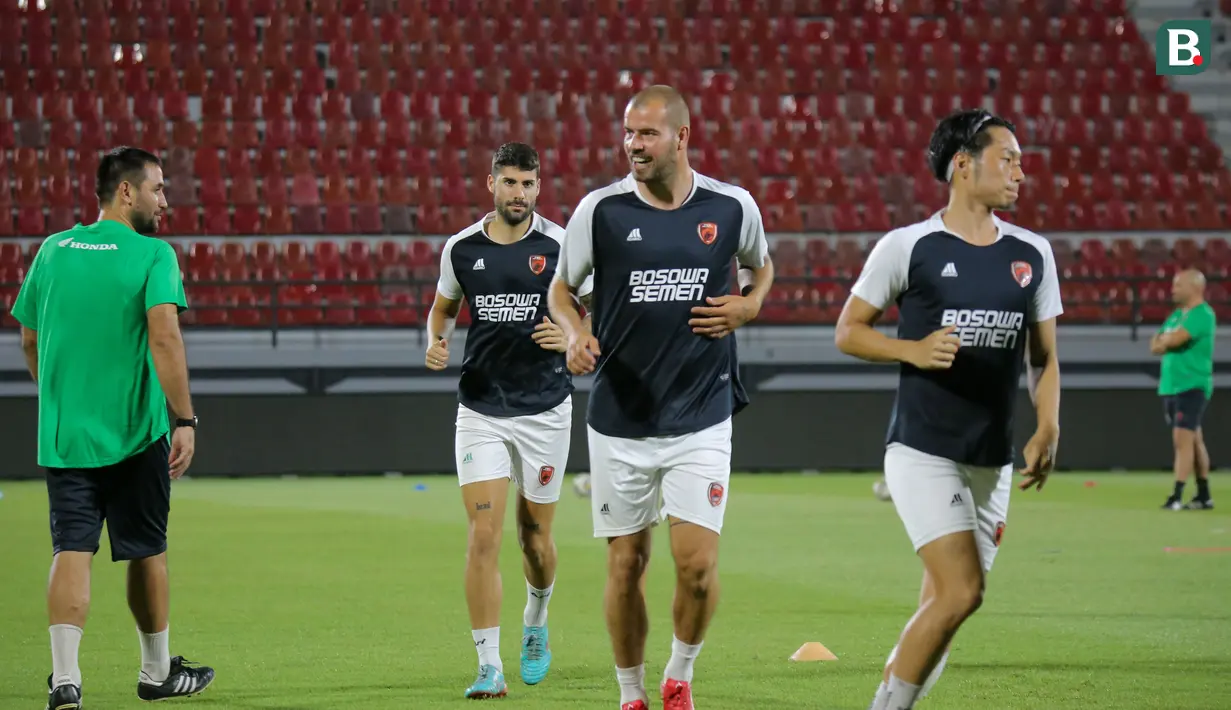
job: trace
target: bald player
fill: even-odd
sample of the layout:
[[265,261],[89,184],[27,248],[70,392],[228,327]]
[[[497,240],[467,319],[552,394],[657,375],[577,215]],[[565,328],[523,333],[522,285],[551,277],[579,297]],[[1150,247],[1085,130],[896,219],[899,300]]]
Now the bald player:
[[[1202,420],[1205,409],[1213,391],[1213,361],[1216,320],[1214,311],[1205,300],[1205,276],[1194,268],[1178,273],[1173,279],[1172,298],[1177,307],[1151,339],[1150,348],[1152,353],[1162,357],[1158,393],[1163,399],[1165,420],[1172,429],[1174,485],[1174,490],[1162,507],[1171,510],[1189,509],[1200,510],[1214,508],[1209,488],[1210,457],[1203,438]],[[1197,493],[1187,505],[1182,502],[1183,491],[1190,474],[1196,471]]]
[[[608,574],[604,602],[624,710],[647,710],[644,663],[648,622],[643,583],[651,549],[651,528],[667,519],[676,576],[673,649],[660,687],[664,710],[691,710],[693,667],[718,600],[718,544],[729,495],[732,416],[746,404],[738,380],[734,330],[755,318],[772,283],[773,271],[759,208],[746,190],[697,173],[688,165],[689,110],[673,88],[659,85],[642,90],[625,109],[624,147],[632,168],[627,178],[586,195],[569,221],[549,302],[552,316],[568,337],[568,367],[575,374],[596,373],[587,411],[594,535],[608,540]],[[588,303],[594,335],[583,325],[572,299],[591,273],[594,287]],[[733,295],[732,260],[740,264],[741,295]]]

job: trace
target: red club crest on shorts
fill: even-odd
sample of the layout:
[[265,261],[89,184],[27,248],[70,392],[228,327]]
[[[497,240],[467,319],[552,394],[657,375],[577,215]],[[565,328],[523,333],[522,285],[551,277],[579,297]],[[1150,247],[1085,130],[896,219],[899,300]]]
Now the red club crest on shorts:
[[1014,279],[1018,282],[1020,286],[1024,288],[1031,283],[1033,274],[1031,265],[1027,262],[1023,261],[1014,261],[1011,266]]
[[542,466],[539,471],[539,479],[540,485],[544,486],[548,485],[554,476],[554,466]]
[[711,222],[703,222],[698,224],[698,235],[702,242],[707,246],[712,244],[716,240],[718,233],[718,228],[716,224]]
[[1001,521],[997,523],[994,533],[994,546],[999,547],[1001,543],[1006,525],[1004,521]]
[[546,257],[543,255],[533,255],[529,257],[529,267],[533,274],[538,275],[542,273],[546,266]]
[[713,481],[708,488],[708,499],[711,506],[718,507],[722,502],[725,492],[724,485]]

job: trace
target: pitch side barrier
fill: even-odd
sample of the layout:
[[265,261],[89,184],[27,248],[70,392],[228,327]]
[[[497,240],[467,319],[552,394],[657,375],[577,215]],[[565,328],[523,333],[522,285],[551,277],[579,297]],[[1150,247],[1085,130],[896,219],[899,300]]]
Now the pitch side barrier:
[[[453,368],[432,374],[423,367],[424,336],[420,330],[369,332],[289,331],[276,347],[257,334],[190,331],[186,334],[196,407],[202,422],[193,476],[224,476],[381,474],[387,472],[452,474],[456,379],[465,333],[453,338]],[[832,328],[749,328],[739,333],[742,377],[753,403],[734,420],[734,470],[758,472],[880,470],[884,436],[897,382],[893,366],[857,363],[835,351]],[[1067,470],[1161,470],[1171,467],[1170,438],[1156,393],[1157,360],[1149,355],[1145,341],[1132,339],[1125,328],[1060,327],[1063,387],[1060,465]],[[7,453],[0,478],[40,477],[35,458],[37,401],[15,338],[0,334],[0,449]],[[576,379],[573,436],[568,471],[588,471],[584,416],[591,376]],[[1218,333],[1216,388],[1231,389],[1231,328]],[[1207,432],[1231,425],[1231,399],[1216,392],[1206,416]],[[1023,381],[1015,440],[1023,446],[1033,429],[1033,413]],[[1231,454],[1224,437],[1206,436],[1213,461],[1226,461]]]

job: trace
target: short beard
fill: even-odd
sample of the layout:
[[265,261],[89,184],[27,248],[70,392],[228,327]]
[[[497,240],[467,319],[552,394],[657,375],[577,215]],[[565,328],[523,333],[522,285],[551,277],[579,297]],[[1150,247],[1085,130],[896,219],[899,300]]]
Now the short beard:
[[505,222],[511,226],[517,226],[533,216],[535,204],[528,204],[521,215],[517,215],[511,212],[507,205],[498,206],[496,210],[498,214]]
[[147,236],[155,234],[157,230],[155,219],[152,215],[148,215],[134,211],[130,218],[133,229],[138,233]]
[[675,175],[675,164],[662,162],[656,160],[655,170],[647,177],[641,178],[634,172],[634,178],[640,182],[650,184],[648,183],[667,184]]

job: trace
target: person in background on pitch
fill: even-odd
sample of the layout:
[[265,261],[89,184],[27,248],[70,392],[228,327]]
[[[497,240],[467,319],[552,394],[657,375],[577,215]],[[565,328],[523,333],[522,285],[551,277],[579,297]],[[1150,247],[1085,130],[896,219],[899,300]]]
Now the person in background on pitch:
[[[22,326],[21,342],[29,370],[39,389],[38,463],[46,469],[53,551],[48,600],[53,671],[48,680],[48,709],[75,710],[81,706],[82,679],[77,656],[89,607],[92,562],[106,522],[113,561],[128,561],[128,603],[138,627],[141,657],[137,696],[150,701],[198,694],[212,683],[215,671],[169,655],[169,595],[166,553],[171,479],[183,476],[193,460],[197,420],[193,413],[185,354],[177,316],[188,307],[176,254],[169,244],[153,237],[167,206],[160,160],[148,152],[122,146],[103,156],[96,177],[101,213],[98,222],[50,236],[42,245],[13,305],[13,316]],[[168,399],[176,420],[169,443]]]
[[[900,383],[888,434],[884,468],[892,500],[925,570],[918,608],[889,657],[870,710],[907,710],[935,684],[948,658],[948,648],[960,626],[979,608],[1006,523],[1012,480],[1014,410],[1024,361],[1028,361],[1028,385],[1036,408],[1037,430],[1025,447],[1024,488],[1042,488],[1054,461],[1059,435],[1060,380],[1055,319],[1063,312],[1053,251],[1047,239],[998,219],[994,212],[1014,205],[1022,181],[1021,152],[1012,124],[981,109],[953,114],[940,122],[929,141],[929,166],[934,176],[950,188],[949,206],[925,221],[891,231],[875,244],[840,316],[834,337],[841,352],[872,362],[900,362]],[[872,328],[881,314],[896,302],[901,313],[896,339]]]
[[448,345],[463,298],[469,303],[472,316],[461,369],[455,443],[456,466],[469,523],[465,589],[479,665],[478,678],[463,694],[468,698],[502,697],[508,693],[498,646],[502,588],[499,559],[510,478],[522,494],[517,499],[518,540],[523,553],[527,592],[521,651],[521,677],[528,686],[543,681],[552,662],[547,623],[548,604],[553,593],[557,558],[551,530],[570,448],[573,381],[565,366],[566,342],[561,329],[548,318],[547,292],[557,266],[564,229],[534,212],[541,183],[537,151],[523,143],[507,143],[495,152],[488,183],[496,208],[482,220],[448,239],[442,251],[439,282],[429,318],[426,366],[436,372],[446,368],[450,354]]
[[[569,221],[557,275],[550,292],[551,313],[569,336],[568,367],[575,374],[596,373],[587,411],[594,535],[607,540],[608,572],[604,602],[623,710],[648,710],[644,663],[648,624],[644,587],[651,549],[651,527],[667,519],[675,571],[672,650],[659,686],[664,710],[692,710],[692,672],[719,599],[718,551],[729,494],[733,416],[748,402],[740,383],[734,331],[757,316],[774,277],[759,206],[747,190],[698,173],[689,166],[690,117],[687,103],[674,88],[657,84],[639,92],[625,107],[624,148],[630,163],[630,175],[584,197]],[[574,296],[593,275],[593,336],[573,308]],[[738,263],[739,296],[733,293],[731,264]]]
[[[1212,308],[1205,300],[1205,276],[1199,271],[1190,268],[1175,275],[1172,287],[1172,298],[1177,307],[1151,339],[1150,349],[1153,354],[1161,356],[1161,368],[1158,392],[1163,399],[1165,421],[1171,426],[1174,451],[1174,490],[1162,507],[1171,510],[1186,508],[1195,510],[1212,509],[1214,505],[1209,488],[1210,457],[1203,437],[1202,422],[1205,409],[1213,393],[1213,361],[1216,330],[1216,316]],[[1182,502],[1183,491],[1190,474],[1195,471],[1197,492],[1187,506]]]

